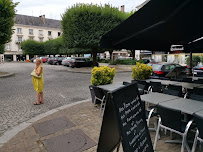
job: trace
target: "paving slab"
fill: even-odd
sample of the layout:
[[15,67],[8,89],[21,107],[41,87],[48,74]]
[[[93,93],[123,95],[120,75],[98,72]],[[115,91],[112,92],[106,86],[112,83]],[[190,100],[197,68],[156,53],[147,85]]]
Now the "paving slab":
[[56,137],[43,141],[43,142],[48,152],[67,152],[81,152],[94,146],[96,146],[96,142],[95,142],[87,136],[84,132],[79,129],[72,131],[68,133]]
[[70,120],[65,117],[58,117],[60,118],[51,119],[53,120],[46,121],[36,124],[33,125],[35,129],[39,135],[41,137],[46,136],[50,134],[52,134],[59,131],[70,128],[75,126],[75,124],[73,124]]

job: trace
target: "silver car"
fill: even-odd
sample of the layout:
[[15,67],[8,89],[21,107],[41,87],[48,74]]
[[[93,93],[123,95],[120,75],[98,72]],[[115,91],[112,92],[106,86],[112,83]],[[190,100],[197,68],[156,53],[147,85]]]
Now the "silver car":
[[70,60],[73,58],[69,57],[65,57],[62,61],[62,65],[67,66],[71,65],[70,64]]

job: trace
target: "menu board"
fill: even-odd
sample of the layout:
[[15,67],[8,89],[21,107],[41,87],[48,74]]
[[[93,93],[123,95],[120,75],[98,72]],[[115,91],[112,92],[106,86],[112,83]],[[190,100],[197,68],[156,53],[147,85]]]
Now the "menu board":
[[[153,149],[151,140],[148,128],[147,126],[145,112],[141,105],[141,102],[137,86],[137,84],[132,84],[127,86],[126,86],[119,89],[111,93],[108,101],[110,106],[112,109],[111,110],[115,112],[115,119],[117,123],[119,130],[118,136],[119,135],[120,135],[123,149],[124,152],[153,152]],[[110,134],[107,136],[115,136],[115,134]],[[101,132],[104,131],[102,134],[105,134],[105,130],[101,130]],[[107,115],[111,118],[107,118],[110,119],[114,116]],[[105,147],[104,140],[102,145]],[[104,118],[105,120],[105,114],[104,116],[103,120]],[[106,124],[101,124],[104,125]]]

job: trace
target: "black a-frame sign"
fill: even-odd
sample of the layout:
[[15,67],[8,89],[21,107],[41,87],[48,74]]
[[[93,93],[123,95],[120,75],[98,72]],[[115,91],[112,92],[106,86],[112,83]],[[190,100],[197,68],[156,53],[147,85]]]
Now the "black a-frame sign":
[[149,131],[147,126],[145,112],[141,102],[140,97],[137,86],[137,84],[131,84],[118,89],[108,94],[108,101],[107,101],[102,124],[99,141],[98,145],[97,152],[112,152],[122,141],[123,152],[154,152],[153,149]]

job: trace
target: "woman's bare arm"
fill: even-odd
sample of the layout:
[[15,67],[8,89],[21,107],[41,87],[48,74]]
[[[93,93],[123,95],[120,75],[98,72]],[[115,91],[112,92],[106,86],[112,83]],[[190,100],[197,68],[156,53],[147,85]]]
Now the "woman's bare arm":
[[39,76],[41,73],[42,69],[41,65],[40,67],[36,68],[35,69],[36,74]]

